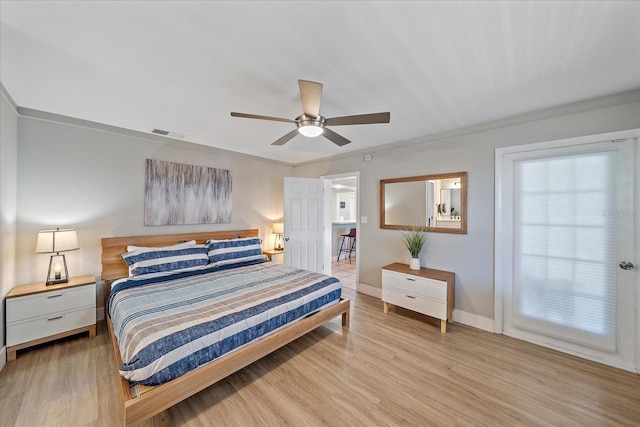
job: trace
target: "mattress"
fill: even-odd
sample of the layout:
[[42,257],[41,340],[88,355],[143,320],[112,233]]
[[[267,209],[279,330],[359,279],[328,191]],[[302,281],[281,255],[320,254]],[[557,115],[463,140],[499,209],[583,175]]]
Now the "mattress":
[[338,302],[341,294],[341,283],[336,278],[269,262],[250,262],[214,270],[203,270],[176,274],[148,280],[135,280],[129,279],[113,282],[108,308],[123,362],[119,372],[133,384],[158,385],[176,378],[300,319]]

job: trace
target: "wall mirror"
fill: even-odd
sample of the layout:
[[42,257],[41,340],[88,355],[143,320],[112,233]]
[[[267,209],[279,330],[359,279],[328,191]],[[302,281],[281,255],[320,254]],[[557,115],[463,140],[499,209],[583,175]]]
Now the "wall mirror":
[[426,227],[427,231],[436,232],[467,234],[467,172],[461,172],[451,173],[398,178],[380,180],[380,228],[406,230],[418,225]]

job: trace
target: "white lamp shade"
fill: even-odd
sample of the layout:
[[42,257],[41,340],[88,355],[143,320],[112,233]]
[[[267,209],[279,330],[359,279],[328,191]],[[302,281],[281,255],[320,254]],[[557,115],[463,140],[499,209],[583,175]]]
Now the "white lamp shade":
[[283,225],[283,223],[279,222],[277,223],[273,223],[272,229],[274,234],[283,234],[284,230]]
[[77,234],[74,229],[57,229],[53,230],[44,230],[39,232],[36,247],[36,253],[52,253],[68,251],[79,249]]

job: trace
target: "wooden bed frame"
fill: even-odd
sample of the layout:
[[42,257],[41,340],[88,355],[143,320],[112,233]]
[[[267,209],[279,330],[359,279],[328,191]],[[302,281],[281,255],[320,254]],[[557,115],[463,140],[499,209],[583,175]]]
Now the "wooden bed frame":
[[[113,332],[113,325],[107,310],[105,315],[110,336],[119,392],[123,406],[124,425],[129,426],[137,424],[165,410],[302,336],[335,317],[342,315],[342,325],[348,328],[350,304],[349,299],[342,299],[337,303],[309,317],[301,319],[277,331],[194,370],[174,380],[149,389],[137,397],[132,397],[129,382],[119,374],[119,368],[122,364],[119,348]],[[127,251],[127,245],[153,247],[171,245],[185,241],[194,240],[198,243],[203,243],[208,239],[223,239],[258,236],[257,229],[176,234],[102,238],[102,272],[101,277],[104,282],[105,310],[112,281],[128,276],[128,266],[120,256]]]

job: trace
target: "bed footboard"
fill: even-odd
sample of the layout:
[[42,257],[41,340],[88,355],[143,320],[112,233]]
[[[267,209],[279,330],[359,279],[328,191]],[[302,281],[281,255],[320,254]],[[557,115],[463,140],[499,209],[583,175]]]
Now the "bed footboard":
[[119,391],[123,406],[124,426],[133,426],[163,411],[280,348],[313,330],[330,320],[340,315],[342,319],[342,326],[348,327],[349,323],[350,301],[342,298],[338,303],[324,309],[309,317],[302,319],[256,341],[230,353],[181,377],[151,389],[140,396],[132,398],[128,381],[120,375],[118,369],[122,362],[110,318],[106,316],[111,340]]

